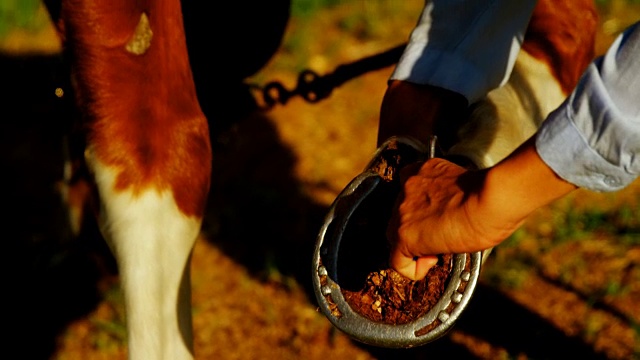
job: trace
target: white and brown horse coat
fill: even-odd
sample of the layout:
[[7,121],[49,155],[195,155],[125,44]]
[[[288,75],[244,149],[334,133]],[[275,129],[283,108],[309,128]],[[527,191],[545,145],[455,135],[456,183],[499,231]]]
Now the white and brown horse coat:
[[85,160],[94,182],[99,201],[97,209],[100,229],[116,258],[125,298],[129,351],[129,357],[136,359],[187,359],[193,357],[189,263],[191,251],[199,233],[210,183],[211,151],[207,121],[199,106],[188,58],[179,0],[142,1],[106,0],[62,0],[59,26],[66,50],[70,56],[72,76],[78,104],[82,115],[82,129],[86,141]]

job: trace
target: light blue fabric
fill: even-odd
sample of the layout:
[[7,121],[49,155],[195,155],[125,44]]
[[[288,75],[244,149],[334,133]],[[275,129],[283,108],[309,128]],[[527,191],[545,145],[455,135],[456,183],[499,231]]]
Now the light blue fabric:
[[465,96],[472,103],[483,97],[490,91],[505,83],[510,74],[521,46],[526,28],[537,0],[486,0],[482,1],[454,0],[434,0],[427,2],[417,25],[411,34],[408,44],[391,77],[392,80],[402,80],[419,84],[428,84],[452,90]]
[[[640,175],[640,34],[639,25],[635,24],[625,31],[612,45],[605,55],[595,60],[587,69],[575,90],[557,110],[551,113],[537,134],[536,149],[543,160],[562,178],[580,187],[596,191],[614,191],[624,188]],[[390,78],[420,84],[429,84],[461,93],[472,103],[504,83],[510,74],[536,1],[491,0],[483,1],[449,0],[434,0],[427,3],[411,36],[407,47]]]
[[640,23],[636,23],[617,38],[605,55],[595,60],[584,73],[577,87],[564,103],[555,111],[551,113],[538,132],[536,143],[537,150],[542,159],[562,178],[580,187],[602,192],[615,191],[624,188],[637,178],[640,172]]

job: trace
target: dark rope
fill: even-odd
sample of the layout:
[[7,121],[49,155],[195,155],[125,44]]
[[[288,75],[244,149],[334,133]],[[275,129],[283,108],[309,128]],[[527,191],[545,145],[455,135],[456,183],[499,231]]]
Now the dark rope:
[[396,63],[407,44],[403,44],[386,51],[351,63],[341,65],[332,73],[322,76],[311,70],[303,70],[298,77],[297,86],[292,90],[286,89],[284,85],[276,81],[266,84],[261,90],[264,102],[269,109],[277,104],[286,104],[289,100],[295,96],[300,96],[310,103],[315,103],[328,97],[332,92],[336,88],[348,81],[371,71],[378,70]]

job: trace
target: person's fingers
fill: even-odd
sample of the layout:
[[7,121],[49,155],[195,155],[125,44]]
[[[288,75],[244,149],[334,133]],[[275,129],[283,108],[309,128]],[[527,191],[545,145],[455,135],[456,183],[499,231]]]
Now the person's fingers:
[[424,278],[432,267],[434,267],[438,262],[438,256],[424,256],[418,258],[415,260],[416,264],[415,276],[415,280],[420,280]]
[[419,280],[423,279],[431,268],[437,264],[438,260],[437,256],[429,256],[417,257],[415,258],[406,256],[395,250],[391,255],[390,262],[392,268],[402,275],[412,280]]

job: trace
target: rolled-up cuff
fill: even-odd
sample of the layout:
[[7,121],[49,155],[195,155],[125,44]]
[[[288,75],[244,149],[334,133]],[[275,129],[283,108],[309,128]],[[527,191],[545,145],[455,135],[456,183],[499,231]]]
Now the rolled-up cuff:
[[601,192],[611,192],[619,190],[625,187],[635,180],[636,176],[627,172],[622,168],[610,163],[590,147],[584,137],[571,119],[569,112],[569,107],[563,105],[557,110],[551,113],[538,132],[536,140],[536,150],[544,162],[561,178],[579,187]]

